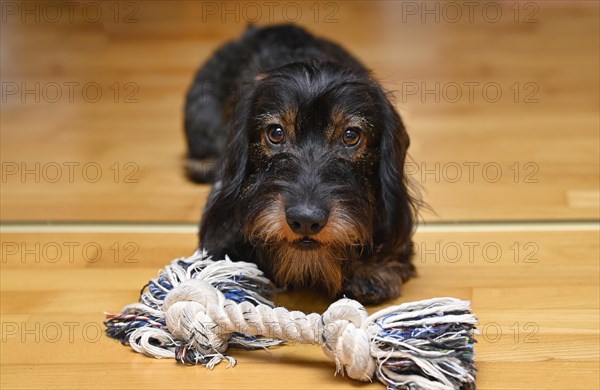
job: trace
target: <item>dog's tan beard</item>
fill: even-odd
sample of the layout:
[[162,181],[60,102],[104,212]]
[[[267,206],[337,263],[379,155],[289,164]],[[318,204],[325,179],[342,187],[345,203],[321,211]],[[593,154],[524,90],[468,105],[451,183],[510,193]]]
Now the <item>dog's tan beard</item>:
[[305,286],[317,286],[322,288],[327,291],[330,295],[335,295],[341,290],[342,284],[342,270],[345,254],[344,252],[337,253],[329,248],[323,246],[317,249],[307,250],[299,250],[294,248],[289,244],[285,244],[272,251],[273,258],[276,259],[273,268],[275,281],[278,285]]
[[271,201],[270,206],[262,210],[245,229],[245,233],[248,239],[252,244],[261,246],[272,259],[271,264],[274,280],[279,286],[318,286],[323,288],[332,296],[340,292],[342,287],[343,277],[342,271],[344,264],[352,253],[358,253],[363,246],[369,244],[372,240],[370,229],[354,221],[339,205],[334,203],[331,208],[330,216],[326,225],[319,233],[310,237],[321,245],[316,249],[300,249],[294,246],[294,242],[303,238],[292,232],[286,221],[283,201],[282,197],[274,197]]

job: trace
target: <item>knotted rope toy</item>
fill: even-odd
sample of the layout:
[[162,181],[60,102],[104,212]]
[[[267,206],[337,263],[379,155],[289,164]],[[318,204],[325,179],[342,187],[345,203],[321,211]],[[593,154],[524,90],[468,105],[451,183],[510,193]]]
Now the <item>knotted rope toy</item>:
[[191,257],[176,259],[143,288],[139,302],[124,307],[121,314],[107,314],[107,335],[129,345],[134,351],[158,358],[172,358],[187,364],[201,364],[211,368],[225,359],[231,367],[236,364],[235,358],[224,354],[228,348],[262,349],[286,342],[322,345],[323,352],[336,363],[336,372],[364,382],[377,378],[389,388],[438,390],[447,389],[473,389],[475,380],[474,349],[477,319],[470,311],[470,302],[452,298],[437,298],[393,306],[368,316],[367,311],[359,302],[344,298],[334,303],[321,315],[315,313],[307,314],[278,307],[264,297],[273,294],[272,284],[254,264],[228,260],[213,261],[203,250],[198,250]]

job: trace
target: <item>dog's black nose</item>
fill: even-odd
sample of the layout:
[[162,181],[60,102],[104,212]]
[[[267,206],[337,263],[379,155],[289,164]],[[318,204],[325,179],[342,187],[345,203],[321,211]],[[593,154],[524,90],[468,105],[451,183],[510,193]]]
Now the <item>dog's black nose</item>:
[[316,234],[321,231],[327,222],[329,214],[327,210],[317,207],[309,205],[305,205],[301,206],[294,206],[286,209],[286,219],[288,224],[294,233],[306,236]]

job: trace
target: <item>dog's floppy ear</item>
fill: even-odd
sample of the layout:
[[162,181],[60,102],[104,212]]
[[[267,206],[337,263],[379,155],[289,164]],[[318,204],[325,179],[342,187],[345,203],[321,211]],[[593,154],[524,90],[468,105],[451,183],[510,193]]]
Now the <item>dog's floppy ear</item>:
[[381,190],[379,202],[381,209],[379,231],[384,234],[380,242],[386,246],[393,247],[400,245],[408,245],[413,232],[413,226],[415,218],[414,202],[410,194],[404,166],[410,140],[404,126],[398,114],[387,98],[384,98],[383,111],[383,126],[380,144],[380,152],[379,171]]
[[200,226],[200,238],[201,244],[212,256],[223,256],[222,251],[235,245],[236,233],[239,229],[235,208],[246,172],[248,160],[248,138],[245,130],[246,118],[244,107],[239,112],[232,124],[233,128],[229,129],[229,135],[224,154],[221,160],[221,168],[207,202]]

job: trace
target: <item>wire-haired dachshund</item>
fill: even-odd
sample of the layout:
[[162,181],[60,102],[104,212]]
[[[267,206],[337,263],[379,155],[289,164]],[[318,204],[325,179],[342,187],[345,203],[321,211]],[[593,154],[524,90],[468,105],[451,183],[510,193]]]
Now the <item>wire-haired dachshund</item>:
[[342,294],[370,305],[399,296],[403,283],[416,272],[411,262],[415,203],[410,194],[404,167],[409,138],[402,122],[382,87],[362,64],[336,43],[313,36],[297,26],[280,25],[263,28],[250,27],[239,40],[229,42],[218,50],[198,72],[188,93],[185,109],[185,129],[188,144],[187,173],[194,181],[215,182],[200,224],[200,243],[216,259],[228,254],[232,259],[255,262],[279,287],[312,287],[334,297]]

